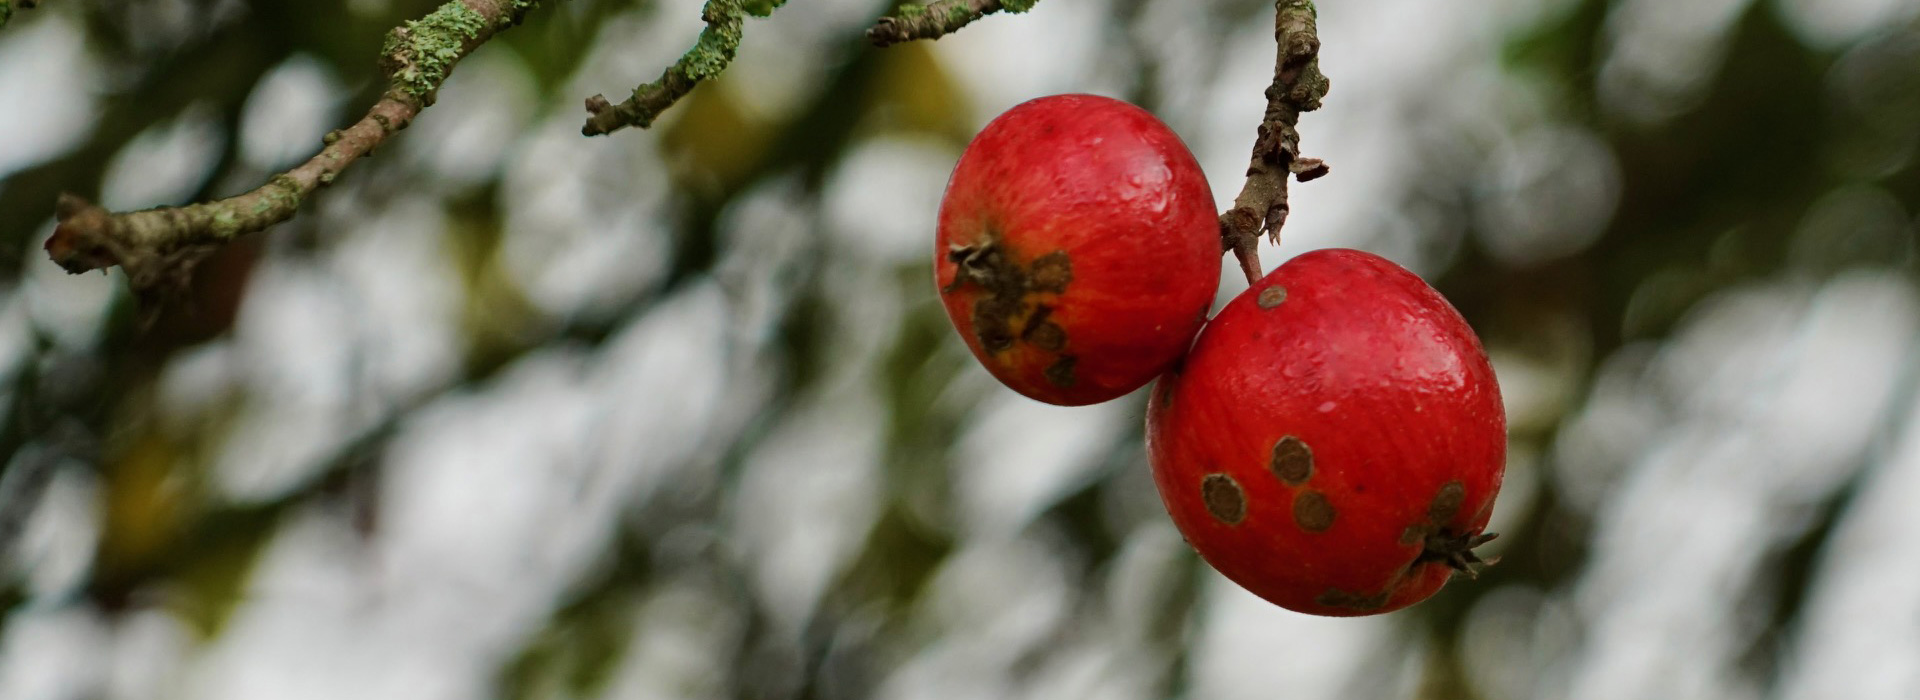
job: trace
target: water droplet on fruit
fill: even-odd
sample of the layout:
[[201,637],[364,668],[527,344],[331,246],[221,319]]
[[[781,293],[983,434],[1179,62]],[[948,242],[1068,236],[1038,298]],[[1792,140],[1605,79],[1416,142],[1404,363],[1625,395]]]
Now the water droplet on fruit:
[[1317,411],[1321,413],[1328,413],[1334,410],[1337,406],[1337,402],[1331,401],[1325,401],[1317,407]]

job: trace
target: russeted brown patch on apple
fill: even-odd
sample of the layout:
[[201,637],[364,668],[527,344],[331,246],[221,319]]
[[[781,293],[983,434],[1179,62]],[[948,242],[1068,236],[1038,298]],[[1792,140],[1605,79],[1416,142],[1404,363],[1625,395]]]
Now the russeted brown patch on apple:
[[1246,505],[1244,495],[1239,485],[1229,476],[1223,473],[1212,473],[1203,478],[1201,485],[1202,500],[1213,517],[1223,523],[1233,525],[1240,523],[1246,515]]

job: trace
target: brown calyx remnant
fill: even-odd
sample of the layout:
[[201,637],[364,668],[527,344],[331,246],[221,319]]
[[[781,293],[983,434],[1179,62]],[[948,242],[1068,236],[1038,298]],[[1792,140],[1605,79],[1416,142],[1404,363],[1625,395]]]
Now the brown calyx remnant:
[[1377,610],[1385,606],[1389,595],[1388,591],[1383,591],[1373,594],[1364,594],[1331,588],[1316,597],[1315,602],[1324,606],[1344,608],[1364,611]]
[[1324,532],[1331,528],[1336,516],[1336,511],[1323,493],[1312,490],[1302,490],[1294,497],[1292,511],[1296,525],[1309,532]]
[[1046,379],[1057,386],[1070,387],[1075,383],[1076,356],[1063,353],[1069,341],[1066,329],[1050,320],[1055,308],[1035,299],[1035,294],[1063,294],[1072,281],[1071,258],[1064,250],[1040,256],[1024,266],[1010,259],[996,242],[999,236],[990,228],[983,242],[950,248],[947,259],[959,266],[954,281],[941,292],[950,293],[967,284],[976,285],[987,291],[974,304],[972,312],[973,330],[982,347],[993,355],[1011,349],[1016,342],[1024,342],[1040,350],[1061,354],[1044,372]]
[[1423,544],[1423,550],[1412,566],[1430,562],[1443,562],[1455,570],[1474,578],[1484,569],[1497,563],[1498,558],[1483,560],[1473,553],[1473,549],[1496,538],[1497,533],[1457,533],[1443,525],[1456,515],[1464,501],[1465,493],[1463,484],[1458,481],[1450,481],[1442,486],[1430,503],[1425,521],[1406,528],[1400,540],[1401,545]]
[[1277,307],[1284,302],[1287,296],[1287,290],[1283,287],[1277,285],[1263,290],[1256,298],[1257,305],[1264,310],[1270,310]]
[[1293,486],[1301,485],[1311,478],[1314,468],[1313,455],[1310,447],[1298,437],[1289,435],[1284,437],[1274,445],[1270,462],[1270,470],[1286,484]]
[[1443,529],[1427,538],[1423,552],[1415,561],[1416,565],[1428,562],[1443,562],[1455,570],[1475,579],[1481,571],[1498,563],[1499,558],[1481,559],[1471,550],[1497,538],[1497,533],[1467,534],[1453,535],[1450,530]]
[[1241,522],[1246,514],[1246,506],[1243,491],[1231,477],[1223,473],[1213,473],[1205,476],[1201,484],[1201,493],[1203,502],[1209,513],[1224,524],[1235,525]]

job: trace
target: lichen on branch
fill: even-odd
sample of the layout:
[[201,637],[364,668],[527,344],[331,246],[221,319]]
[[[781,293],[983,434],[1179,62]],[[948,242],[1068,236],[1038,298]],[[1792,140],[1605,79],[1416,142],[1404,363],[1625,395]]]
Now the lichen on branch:
[[867,33],[867,38],[876,46],[884,47],[916,39],[935,39],[958,30],[983,16],[1004,10],[1011,13],[1025,13],[1037,4],[1038,0],[938,0],[924,5],[908,4],[899,7],[895,15],[881,18]]
[[1325,175],[1329,167],[1322,161],[1300,156],[1297,125],[1301,114],[1318,109],[1331,84],[1318,67],[1319,40],[1317,36],[1316,9],[1311,0],[1276,0],[1276,28],[1277,56],[1273,83],[1266,89],[1267,107],[1258,130],[1245,183],[1233,206],[1219,217],[1223,249],[1233,252],[1250,284],[1258,281],[1262,273],[1257,250],[1259,235],[1265,231],[1276,244],[1288,214],[1288,176],[1306,182]]
[[318,154],[291,170],[272,176],[265,184],[249,192],[219,201],[122,213],[110,212],[72,194],[61,195],[57,208],[58,226],[45,246],[52,259],[73,274],[120,265],[125,271],[135,292],[146,300],[184,288],[197,261],[240,235],[257,232],[291,218],[316,190],[332,183],[342,170],[405,128],[431,103],[455,64],[496,33],[517,24],[527,12],[551,0],[451,0],[421,19],[410,21],[390,32],[380,60],[390,85],[363,118],[347,128],[328,133]]
[[657,80],[637,87],[628,99],[615,105],[602,95],[596,94],[585,101],[590,116],[581,132],[588,136],[604,135],[630,126],[647,128],[665,111],[690,92],[700,82],[718,77],[736,56],[743,35],[746,15],[766,17],[787,0],[708,0],[702,11],[702,19],[707,25],[691,48]]

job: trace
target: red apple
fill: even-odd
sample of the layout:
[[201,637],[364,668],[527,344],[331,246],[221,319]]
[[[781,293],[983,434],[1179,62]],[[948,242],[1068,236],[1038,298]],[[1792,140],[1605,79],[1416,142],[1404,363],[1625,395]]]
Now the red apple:
[[937,285],[947,314],[978,360],[1002,383],[1035,400],[1062,405],[1085,405],[1113,399],[1139,388],[1177,361],[1202,325],[1218,286],[1221,249],[1211,193],[1201,168],[1178,137],[1150,113],[1121,101],[1089,95],[1061,95],[1028,101],[995,118],[968,144],[951,177],[940,210],[935,252]]
[[1503,475],[1506,440],[1504,414],[1495,376],[1476,335],[1452,306],[1414,274],[1378,256],[1353,250],[1321,250],[1293,258],[1227,305],[1200,335],[1183,364],[1160,381],[1148,404],[1148,447],[1156,485],[1177,527],[1206,561],[1237,584],[1282,607],[1311,614],[1347,616],[1388,612],[1423,600],[1436,593],[1457,569],[1471,573],[1481,562],[1470,550],[1493,536],[1483,534]]

